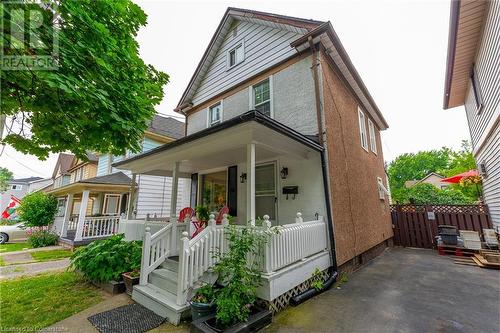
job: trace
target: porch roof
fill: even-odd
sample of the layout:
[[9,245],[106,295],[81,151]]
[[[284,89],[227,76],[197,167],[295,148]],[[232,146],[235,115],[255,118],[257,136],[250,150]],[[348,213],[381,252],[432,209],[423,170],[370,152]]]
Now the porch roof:
[[180,162],[180,177],[190,177],[190,174],[204,169],[208,169],[245,161],[246,155],[246,144],[255,143],[258,148],[257,153],[257,159],[261,160],[278,155],[289,155],[304,159],[312,152],[319,152],[323,150],[322,146],[311,138],[306,136],[255,110],[252,110],[216,125],[192,134],[144,153],[113,164],[113,166],[122,169],[130,170],[135,173],[170,176],[176,162]]
[[47,192],[54,195],[62,195],[81,192],[85,190],[88,190],[92,192],[121,193],[128,192],[131,185],[131,179],[122,172],[118,172],[108,175],[95,177],[78,181],[59,188],[53,189]]

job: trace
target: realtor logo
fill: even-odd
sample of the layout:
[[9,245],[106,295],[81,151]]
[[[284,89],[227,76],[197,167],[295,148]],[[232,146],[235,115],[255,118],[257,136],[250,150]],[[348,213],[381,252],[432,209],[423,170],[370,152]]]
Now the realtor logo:
[[4,37],[0,49],[0,66],[2,70],[54,70],[58,69],[58,37],[57,24],[59,17],[56,2],[35,1],[7,0],[0,3],[0,28]]

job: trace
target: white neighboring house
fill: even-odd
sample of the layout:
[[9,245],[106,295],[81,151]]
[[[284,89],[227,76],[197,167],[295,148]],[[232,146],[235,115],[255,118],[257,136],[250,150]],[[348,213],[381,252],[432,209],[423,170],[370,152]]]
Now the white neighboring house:
[[15,179],[8,181],[8,188],[5,192],[0,192],[0,212],[6,208],[10,201],[11,195],[16,197],[18,199],[22,199],[26,195],[41,189],[52,184],[53,180],[51,178],[33,177],[27,178]]
[[483,193],[484,201],[488,206],[493,224],[500,228],[500,32],[500,1],[464,0],[451,2],[451,9],[445,86],[444,101],[444,110],[464,105],[469,126],[474,155],[479,171],[483,179]]
[[[117,169],[110,164],[135,155],[129,152],[126,156],[114,156],[107,154],[100,155],[88,153],[87,160],[80,160],[73,155],[61,154],[54,170],[54,186],[46,190],[58,198],[59,209],[55,219],[54,227],[61,237],[60,241],[72,246],[89,243],[93,240],[107,237],[118,232],[120,216],[128,212],[129,216],[144,218],[148,215],[165,220],[169,217],[170,207],[170,193],[172,178],[163,176],[149,175],[130,177],[130,172]],[[149,151],[160,145],[171,142],[183,136],[185,124],[170,117],[164,117],[156,115],[144,135],[141,153]],[[177,199],[177,207],[182,208],[189,205],[189,194],[190,180],[186,179],[180,184]]]

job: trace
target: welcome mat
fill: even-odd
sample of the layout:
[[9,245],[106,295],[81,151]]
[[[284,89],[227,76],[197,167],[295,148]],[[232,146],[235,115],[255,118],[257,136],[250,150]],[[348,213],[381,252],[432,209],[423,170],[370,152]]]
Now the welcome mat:
[[140,333],[145,332],[157,327],[165,321],[165,318],[161,317],[150,310],[136,303],[123,306],[88,317],[88,319],[93,326],[101,333]]

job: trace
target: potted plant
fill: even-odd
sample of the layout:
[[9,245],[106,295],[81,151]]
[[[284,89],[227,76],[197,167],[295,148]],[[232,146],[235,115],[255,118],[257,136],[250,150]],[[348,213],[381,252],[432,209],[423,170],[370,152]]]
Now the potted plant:
[[140,270],[138,269],[134,269],[134,270],[122,274],[122,277],[125,284],[126,289],[126,293],[131,296],[133,290],[133,286],[139,284],[140,276]]
[[197,319],[215,314],[216,310],[215,297],[216,292],[213,286],[209,284],[204,284],[201,288],[197,289],[194,295],[189,303],[191,307],[192,317],[193,320],[197,320]]
[[208,207],[200,205],[195,207],[196,215],[197,215],[197,219],[200,223],[200,225],[206,225],[209,219],[210,211]]
[[218,282],[221,286],[215,295],[216,313],[194,320],[192,324],[191,332],[250,332],[259,330],[271,323],[272,315],[270,311],[258,306],[257,289],[261,283],[261,274],[260,270],[263,256],[263,250],[270,232],[250,225],[244,228],[238,228],[232,224],[224,228],[228,244],[228,252],[218,253],[214,255],[219,260],[218,264],[214,267],[214,271],[218,273]]

